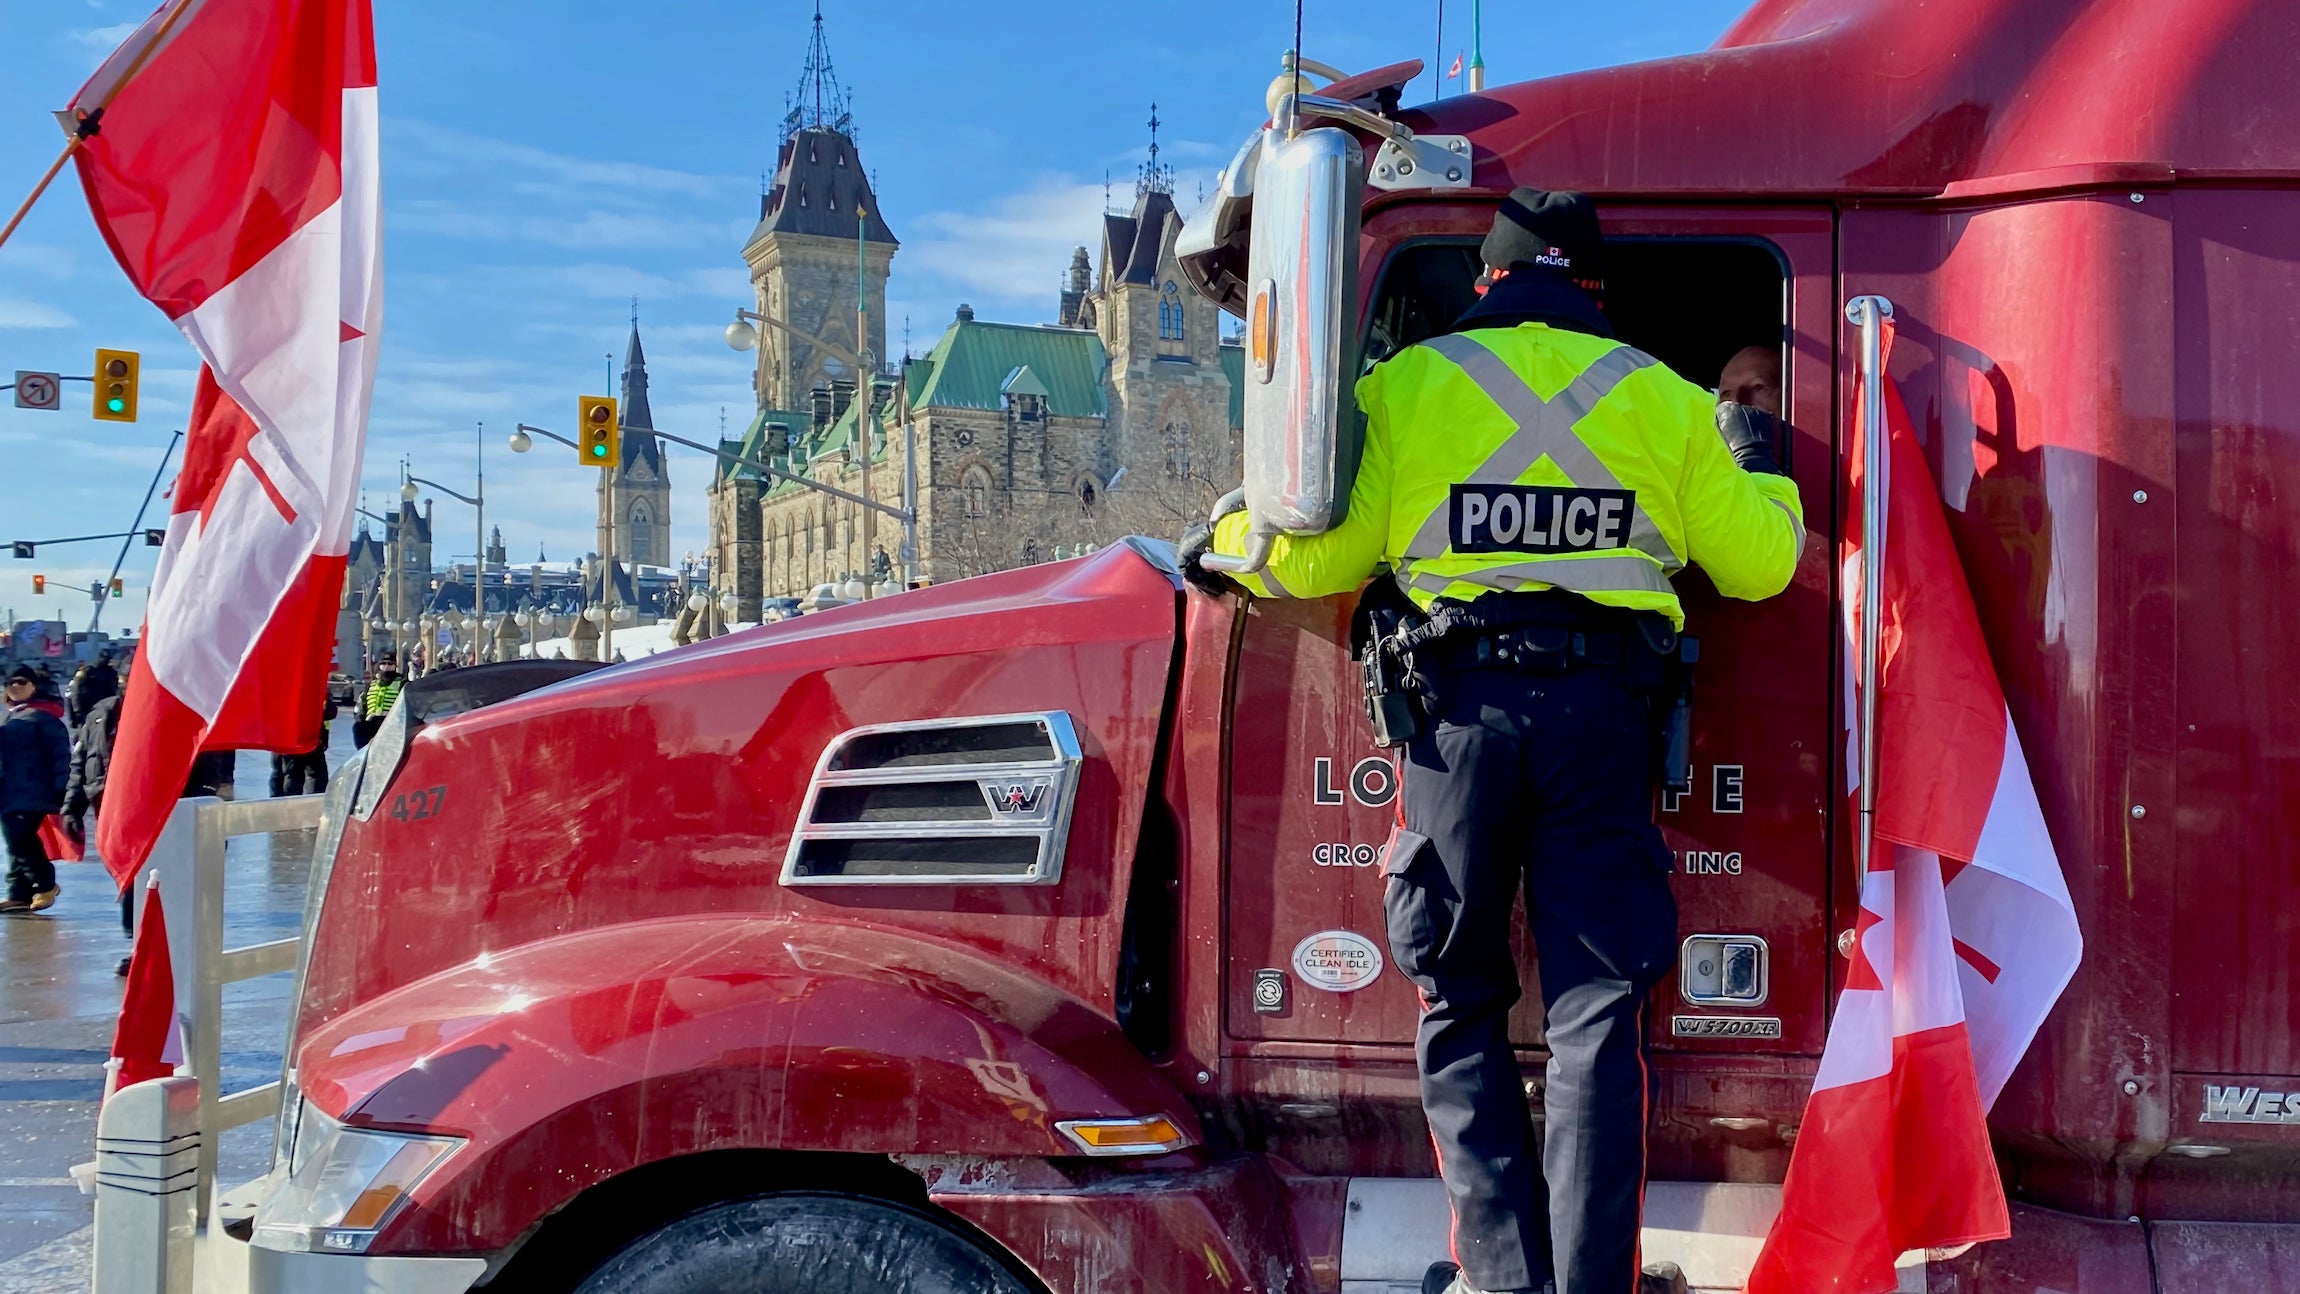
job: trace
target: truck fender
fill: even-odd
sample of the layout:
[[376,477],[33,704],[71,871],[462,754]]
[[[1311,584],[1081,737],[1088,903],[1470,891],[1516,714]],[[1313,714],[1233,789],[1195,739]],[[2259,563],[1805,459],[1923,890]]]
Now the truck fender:
[[448,1133],[468,1140],[422,1183],[373,1252],[485,1251],[506,1245],[585,1188],[641,1165],[711,1150],[781,1149],[884,1155],[927,1152],[1006,1158],[1078,1155],[1057,1121],[1163,1114],[1196,1141],[1200,1130],[1188,1104],[1104,1015],[1043,983],[952,945],[855,923],[707,915],[633,923],[492,953],[375,998],[318,1027],[296,1047],[295,1079],[307,1100],[354,1125]]

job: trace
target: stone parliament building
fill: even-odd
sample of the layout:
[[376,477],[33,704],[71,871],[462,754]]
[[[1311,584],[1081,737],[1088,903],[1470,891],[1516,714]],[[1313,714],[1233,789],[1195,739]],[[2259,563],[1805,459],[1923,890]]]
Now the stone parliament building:
[[[1183,287],[1172,247],[1180,227],[1170,170],[1156,164],[1155,113],[1149,163],[1140,169],[1131,211],[1103,217],[1097,256],[1078,246],[1064,277],[1051,324],[982,321],[964,304],[926,355],[862,374],[805,339],[762,327],[753,382],[758,407],[742,436],[723,447],[789,472],[899,507],[903,503],[906,433],[915,437],[921,579],[933,584],[1046,560],[1137,532],[1172,538],[1240,479],[1241,351],[1220,341],[1217,309]],[[899,243],[879,208],[827,56],[819,14],[804,77],[782,129],[777,168],[743,252],[759,311],[867,359],[886,356],[885,286]],[[803,598],[820,585],[872,573],[897,579],[904,568],[901,523],[881,513],[867,548],[860,506],[721,460],[708,488],[713,585],[738,595],[737,620],[757,620],[761,598]],[[864,335],[857,338],[857,288],[865,295]],[[618,537],[618,556],[648,561]]]

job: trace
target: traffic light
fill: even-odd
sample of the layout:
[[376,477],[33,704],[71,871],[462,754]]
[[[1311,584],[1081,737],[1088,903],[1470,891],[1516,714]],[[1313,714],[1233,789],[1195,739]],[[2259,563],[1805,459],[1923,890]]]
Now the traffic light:
[[133,351],[99,348],[95,352],[95,389],[92,416],[101,421],[132,422],[137,421],[138,395],[140,383],[140,355]]
[[124,578],[115,576],[109,579],[109,592],[111,596],[121,596],[124,592]]
[[578,432],[577,439],[581,461],[587,465],[606,468],[619,466],[619,424],[617,400],[613,397],[597,396],[581,396],[579,400]]
[[45,591],[45,576],[41,574],[36,574],[31,578],[34,595],[43,595]]

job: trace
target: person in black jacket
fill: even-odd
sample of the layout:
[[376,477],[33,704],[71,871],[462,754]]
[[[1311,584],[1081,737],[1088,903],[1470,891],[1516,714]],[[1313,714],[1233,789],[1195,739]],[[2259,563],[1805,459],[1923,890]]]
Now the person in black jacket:
[[[96,705],[89,713],[73,755],[64,808],[66,831],[84,841],[89,823],[100,813],[120,722],[120,710],[125,694],[115,694]],[[184,798],[210,795],[233,799],[232,782],[236,765],[235,752],[203,752],[196,757],[182,794]],[[132,937],[138,898],[135,885],[122,890],[120,898],[122,928]],[[117,969],[121,976],[128,974],[129,960],[123,957]]]
[[51,906],[59,893],[54,866],[38,833],[43,819],[63,807],[70,775],[71,737],[63,722],[43,706],[35,704],[41,677],[29,667],[20,665],[10,672],[5,683],[6,709],[0,720],[0,833],[4,833],[10,859],[7,898],[0,901],[0,913],[39,911]]
[[119,681],[117,672],[112,664],[112,652],[105,650],[99,652],[95,662],[78,671],[66,690],[67,719],[73,731],[77,733],[97,704],[119,693]]

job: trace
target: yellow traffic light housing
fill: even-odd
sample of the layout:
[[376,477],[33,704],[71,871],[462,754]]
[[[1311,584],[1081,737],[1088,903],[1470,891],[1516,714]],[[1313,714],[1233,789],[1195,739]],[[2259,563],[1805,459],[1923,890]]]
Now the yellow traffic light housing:
[[35,574],[32,578],[33,594],[42,596],[45,592],[45,576],[41,574]]
[[93,417],[100,421],[135,422],[137,418],[140,377],[140,354],[134,351],[100,348],[95,351]]
[[124,595],[124,579],[120,577],[111,577],[109,581],[109,595],[114,596]]
[[579,402],[577,442],[581,461],[586,465],[604,468],[618,467],[620,459],[618,402],[615,398],[603,396],[581,396]]

